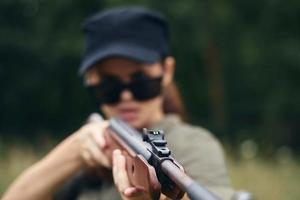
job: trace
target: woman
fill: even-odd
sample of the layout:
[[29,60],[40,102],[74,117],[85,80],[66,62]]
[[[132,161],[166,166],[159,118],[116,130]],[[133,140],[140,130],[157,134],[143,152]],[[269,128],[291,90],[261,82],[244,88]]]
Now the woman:
[[[86,49],[80,69],[80,73],[84,79],[84,84],[88,87],[106,118],[118,116],[135,128],[139,130],[145,127],[165,130],[168,146],[172,151],[173,156],[181,163],[192,177],[222,199],[229,199],[232,193],[227,174],[222,150],[218,142],[207,130],[189,125],[182,122],[179,115],[183,115],[183,109],[173,81],[175,62],[174,58],[170,56],[168,46],[168,30],[166,21],[160,14],[138,7],[128,7],[112,9],[89,18],[84,24],[84,30],[86,38]],[[82,127],[63,141],[41,160],[23,173],[10,187],[4,196],[2,200],[17,199],[107,199],[146,199],[145,194],[130,185],[128,179],[125,168],[125,160],[120,150],[115,150],[111,159],[106,153],[109,144],[107,144],[103,134],[107,127],[107,121],[102,123],[90,122]],[[113,181],[109,176],[105,176],[104,171],[112,173]]]

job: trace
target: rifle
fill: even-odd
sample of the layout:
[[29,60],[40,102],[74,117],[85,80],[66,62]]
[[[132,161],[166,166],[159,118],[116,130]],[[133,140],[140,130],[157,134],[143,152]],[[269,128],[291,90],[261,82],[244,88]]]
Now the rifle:
[[[205,188],[197,183],[185,173],[183,167],[171,156],[171,152],[166,145],[167,143],[164,137],[164,134],[162,130],[152,130],[144,129],[142,134],[120,119],[116,118],[109,119],[109,125],[108,129],[104,134],[105,139],[110,147],[110,152],[117,148],[122,150],[126,160],[126,170],[131,184],[136,187],[145,191],[148,191],[151,199],[159,199],[161,193],[172,199],[180,199],[184,196],[185,192],[191,200],[219,200],[219,198],[214,195]],[[95,121],[95,119],[102,120],[101,116],[97,114],[93,114],[89,117]]]

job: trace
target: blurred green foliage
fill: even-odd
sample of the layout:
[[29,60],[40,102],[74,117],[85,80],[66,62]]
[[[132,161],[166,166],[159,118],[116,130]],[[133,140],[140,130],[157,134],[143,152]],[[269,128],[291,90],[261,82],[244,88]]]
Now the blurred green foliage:
[[177,61],[176,79],[185,101],[191,121],[209,128],[219,137],[228,140],[234,146],[241,140],[252,138],[268,153],[283,145],[290,146],[299,152],[300,136],[300,94],[298,88],[300,84],[300,29],[298,21],[300,17],[300,1],[258,0],[230,1],[184,0],[163,1],[153,0],[133,0],[125,2],[120,0],[98,0],[94,1],[70,0],[53,1],[39,0],[0,0],[0,87],[1,94],[0,103],[0,133],[7,136],[32,138],[47,134],[62,137],[79,127],[88,115],[94,109],[77,75],[77,70],[83,48],[83,37],[80,27],[84,18],[102,9],[122,5],[142,5],[160,11],[166,15],[171,24],[172,42],[172,52]]

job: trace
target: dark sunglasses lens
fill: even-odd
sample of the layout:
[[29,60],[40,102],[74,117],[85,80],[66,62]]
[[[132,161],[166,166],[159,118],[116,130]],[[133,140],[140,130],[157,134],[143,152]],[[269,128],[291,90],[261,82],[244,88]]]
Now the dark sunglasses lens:
[[114,104],[118,102],[119,101],[120,93],[121,93],[123,89],[122,85],[119,80],[107,78],[101,82],[101,84],[94,86],[90,87],[91,93],[92,95],[95,99],[97,104],[101,104],[105,103],[110,104]]
[[156,79],[150,78],[145,78],[143,79],[131,82],[129,86],[129,87],[133,94],[135,99],[137,100],[142,101],[148,100],[158,96],[161,94],[161,78],[154,78]]
[[151,99],[161,94],[161,83],[162,77],[156,78],[151,78],[144,76],[140,76],[135,78],[128,84],[123,83],[119,80],[115,78],[110,77],[106,77],[99,85],[93,86],[88,87],[92,97],[93,97],[98,105],[105,104],[115,104],[119,102],[121,93],[124,89],[128,89],[133,95],[135,99],[139,101],[143,101]]

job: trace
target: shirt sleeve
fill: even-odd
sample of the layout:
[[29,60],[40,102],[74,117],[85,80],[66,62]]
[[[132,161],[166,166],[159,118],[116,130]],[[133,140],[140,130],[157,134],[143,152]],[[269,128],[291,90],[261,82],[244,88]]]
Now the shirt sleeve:
[[100,190],[102,185],[102,181],[97,176],[93,176],[93,174],[88,172],[84,170],[82,170],[75,175],[69,179],[65,181],[61,187],[54,193],[53,199],[56,200],[77,200],[81,194],[88,190]]

